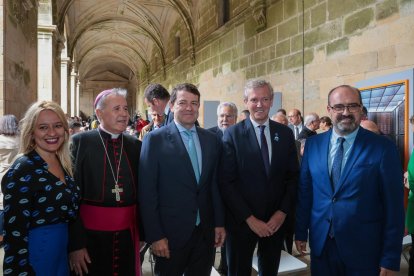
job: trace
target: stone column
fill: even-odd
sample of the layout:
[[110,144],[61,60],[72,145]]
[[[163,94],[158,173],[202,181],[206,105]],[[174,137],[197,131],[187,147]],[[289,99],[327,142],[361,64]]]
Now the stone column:
[[69,109],[68,88],[68,74],[70,59],[66,57],[61,59],[61,106],[64,112],[64,113],[68,113]]
[[76,84],[76,80],[77,76],[74,70],[72,70],[70,77],[70,112],[70,116],[75,116],[75,96]]
[[77,79],[76,88],[76,116],[79,116],[80,114],[80,83],[79,79]]
[[53,61],[53,41],[54,35],[56,31],[56,25],[50,25],[48,26],[44,25],[38,25],[38,100],[53,100]]

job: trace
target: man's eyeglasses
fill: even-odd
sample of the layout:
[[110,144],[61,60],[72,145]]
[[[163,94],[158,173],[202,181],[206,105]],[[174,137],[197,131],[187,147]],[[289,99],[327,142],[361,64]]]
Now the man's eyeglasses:
[[339,104],[332,106],[327,106],[331,109],[336,113],[343,113],[347,108],[348,112],[353,113],[357,112],[361,110],[361,106],[362,105],[354,103],[356,104],[345,105]]

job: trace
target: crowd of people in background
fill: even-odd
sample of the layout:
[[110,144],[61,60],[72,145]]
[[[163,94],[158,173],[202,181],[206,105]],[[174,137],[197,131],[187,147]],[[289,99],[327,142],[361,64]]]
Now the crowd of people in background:
[[[233,102],[221,102],[217,109],[217,126],[207,129],[200,128],[198,120],[201,94],[196,85],[185,83],[176,85],[170,94],[161,84],[150,84],[143,92],[149,118],[144,118],[139,111],[131,116],[125,90],[115,88],[100,92],[93,103],[95,114],[89,118],[67,117],[56,103],[49,101],[37,101],[27,111],[19,125],[16,116],[6,115],[0,118],[0,175],[2,191],[0,209],[0,230],[5,236],[0,235],[0,242],[5,248],[4,275],[69,275],[71,270],[78,275],[140,275],[144,253],[150,247],[155,259],[155,275],[209,275],[214,262],[215,248],[221,248],[220,273],[226,275],[250,275],[252,259],[257,247],[259,275],[277,275],[282,248],[292,255],[293,243],[301,255],[306,253],[311,242],[311,275],[390,275],[399,270],[402,238],[404,233],[403,178],[401,162],[395,144],[381,134],[379,127],[368,118],[367,110],[363,107],[359,89],[346,85],[335,87],[328,94],[327,117],[311,112],[303,115],[299,109],[280,109],[274,114],[269,114],[273,103],[273,87],[265,80],[251,80],[246,83],[243,98],[246,110],[239,111]],[[412,188],[413,163],[411,159],[405,183],[407,188]],[[413,234],[412,219],[407,219],[408,231]],[[411,256],[410,275],[414,275],[413,256]],[[413,197],[410,191],[410,206]]]

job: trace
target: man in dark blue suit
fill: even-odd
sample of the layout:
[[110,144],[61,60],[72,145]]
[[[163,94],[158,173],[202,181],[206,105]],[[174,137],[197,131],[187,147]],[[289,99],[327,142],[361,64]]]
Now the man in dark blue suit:
[[298,203],[296,215],[296,246],[299,252],[305,252],[309,230],[311,253],[311,265],[312,275],[393,275],[399,270],[404,228],[403,185],[403,173],[397,148],[393,142],[386,138],[359,127],[362,114],[362,103],[360,91],[356,88],[346,85],[341,85],[329,91],[327,108],[333,123],[334,129],[307,139],[301,168]]
[[270,84],[263,80],[254,80],[247,82],[244,93],[244,101],[250,112],[250,117],[226,130],[223,137],[223,151],[220,168],[220,188],[226,207],[226,216],[227,238],[226,243],[229,275],[251,275],[252,256],[258,243],[259,275],[277,275],[284,233],[284,222],[286,215],[290,213],[295,203],[298,172],[298,162],[293,133],[287,126],[269,120],[269,111],[273,103],[273,90]]
[[152,249],[156,259],[155,268],[156,275],[210,275],[215,255],[215,248],[223,244],[225,237],[223,208],[217,184],[217,171],[218,161],[221,149],[221,141],[211,132],[195,126],[199,112],[200,100],[200,94],[197,88],[191,84],[180,84],[173,89],[170,106],[174,114],[174,121],[168,125],[148,134],[144,139],[140,159],[144,163],[140,164],[139,187],[139,201],[142,205],[141,212],[147,242],[152,244]]

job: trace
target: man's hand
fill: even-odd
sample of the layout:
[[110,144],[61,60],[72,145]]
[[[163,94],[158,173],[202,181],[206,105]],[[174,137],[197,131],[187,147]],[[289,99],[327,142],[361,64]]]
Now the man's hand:
[[304,256],[306,250],[306,246],[307,242],[305,241],[303,241],[295,240],[295,243],[297,251],[303,256]]
[[269,226],[273,233],[277,232],[284,222],[286,217],[286,214],[283,212],[279,210],[277,211],[276,211],[267,223],[268,227]]
[[246,221],[250,229],[260,237],[268,237],[272,235],[272,229],[264,222],[256,218],[252,215],[246,219]]
[[171,258],[170,257],[170,253],[168,245],[168,240],[165,238],[162,239],[154,242],[153,242],[151,246],[153,254],[159,257]]
[[407,170],[404,174],[404,179],[403,177],[404,183],[405,188],[410,189],[408,179],[408,172]]
[[91,261],[86,248],[82,248],[82,249],[71,252],[70,251],[69,258],[70,270],[75,271],[76,275],[78,275],[82,276],[84,271],[86,275],[87,273],[88,275],[88,269],[87,264],[91,264]]
[[224,227],[216,227],[215,230],[215,247],[219,247],[223,246],[224,240],[225,242],[226,232]]
[[395,276],[396,274],[396,272],[385,268],[381,267],[380,272],[380,276]]

